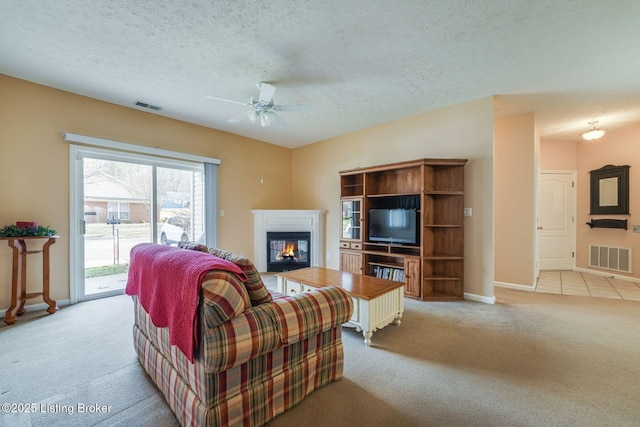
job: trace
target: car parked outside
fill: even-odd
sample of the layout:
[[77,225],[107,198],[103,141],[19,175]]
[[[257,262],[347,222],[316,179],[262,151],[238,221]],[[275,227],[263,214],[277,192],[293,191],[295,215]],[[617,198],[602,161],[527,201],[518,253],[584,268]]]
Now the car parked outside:
[[162,225],[161,230],[160,242],[164,245],[168,245],[189,241],[190,219],[187,217],[175,216],[167,219],[167,221]]

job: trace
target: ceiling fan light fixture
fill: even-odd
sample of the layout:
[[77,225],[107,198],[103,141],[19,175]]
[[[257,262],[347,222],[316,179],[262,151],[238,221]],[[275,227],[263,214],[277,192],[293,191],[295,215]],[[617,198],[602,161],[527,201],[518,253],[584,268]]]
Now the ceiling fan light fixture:
[[592,129],[582,134],[583,139],[590,141],[599,139],[600,138],[605,134],[605,131],[597,128],[596,126],[598,122],[599,121],[593,121],[588,124],[592,125]]
[[248,103],[211,95],[208,95],[207,98],[223,101],[250,107],[248,112],[231,118],[227,121],[231,123],[236,123],[247,117],[251,123],[259,122],[262,127],[274,126],[281,127],[287,127],[287,123],[274,111],[309,112],[314,110],[311,106],[289,105],[276,105],[272,99],[276,89],[274,86],[267,83],[262,82],[257,85],[260,92],[257,99],[252,97]]
[[274,113],[270,111],[266,111],[261,114],[260,113],[261,122],[261,126],[264,127],[270,126],[273,122],[273,117],[275,113]]

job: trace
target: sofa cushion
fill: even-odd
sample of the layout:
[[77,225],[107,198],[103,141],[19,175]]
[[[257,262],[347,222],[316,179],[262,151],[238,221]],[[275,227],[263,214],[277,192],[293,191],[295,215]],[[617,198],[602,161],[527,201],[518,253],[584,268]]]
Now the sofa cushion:
[[214,328],[208,328],[203,332],[202,349],[203,355],[202,360],[206,372],[222,372],[234,366],[240,365],[263,354],[268,353],[282,346],[280,339],[281,334],[278,323],[273,320],[277,316],[271,304],[263,304],[248,309],[240,315]]
[[201,309],[201,322],[207,327],[215,327],[237,316],[251,306],[250,298],[246,289],[235,274],[224,271],[215,270],[207,272],[202,281],[202,291],[203,305]]
[[208,252],[208,250],[207,246],[201,244],[197,244],[188,242],[182,242],[182,241],[178,243],[178,247],[184,249],[194,250],[204,252]]
[[271,295],[261,279],[259,274],[252,262],[248,259],[222,249],[216,248],[209,249],[209,253],[213,255],[231,262],[237,265],[243,270],[247,277],[247,281],[244,284],[248,292],[252,304],[257,305],[267,303],[272,301]]

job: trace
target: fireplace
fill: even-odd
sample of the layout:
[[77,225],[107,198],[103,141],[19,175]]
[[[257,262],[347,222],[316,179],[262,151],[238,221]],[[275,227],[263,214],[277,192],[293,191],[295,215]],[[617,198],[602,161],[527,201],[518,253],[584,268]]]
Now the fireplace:
[[324,228],[324,211],[320,210],[252,210],[254,217],[254,264],[259,272],[269,272],[267,265],[270,257],[270,248],[267,242],[267,233],[274,232],[305,232],[310,234],[308,246],[308,253],[307,257],[311,267],[324,266],[324,241],[325,237]]
[[311,232],[267,232],[266,240],[267,242],[267,272],[280,272],[298,269],[310,266],[311,255],[310,251],[311,247],[310,242]]

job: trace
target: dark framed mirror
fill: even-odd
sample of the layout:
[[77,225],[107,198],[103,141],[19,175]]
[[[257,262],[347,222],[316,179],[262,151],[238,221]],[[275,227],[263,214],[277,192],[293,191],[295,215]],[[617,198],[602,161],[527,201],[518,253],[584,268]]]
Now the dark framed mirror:
[[622,166],[607,165],[599,169],[590,172],[591,177],[590,190],[590,215],[607,214],[629,214],[629,170],[630,166],[626,165]]

